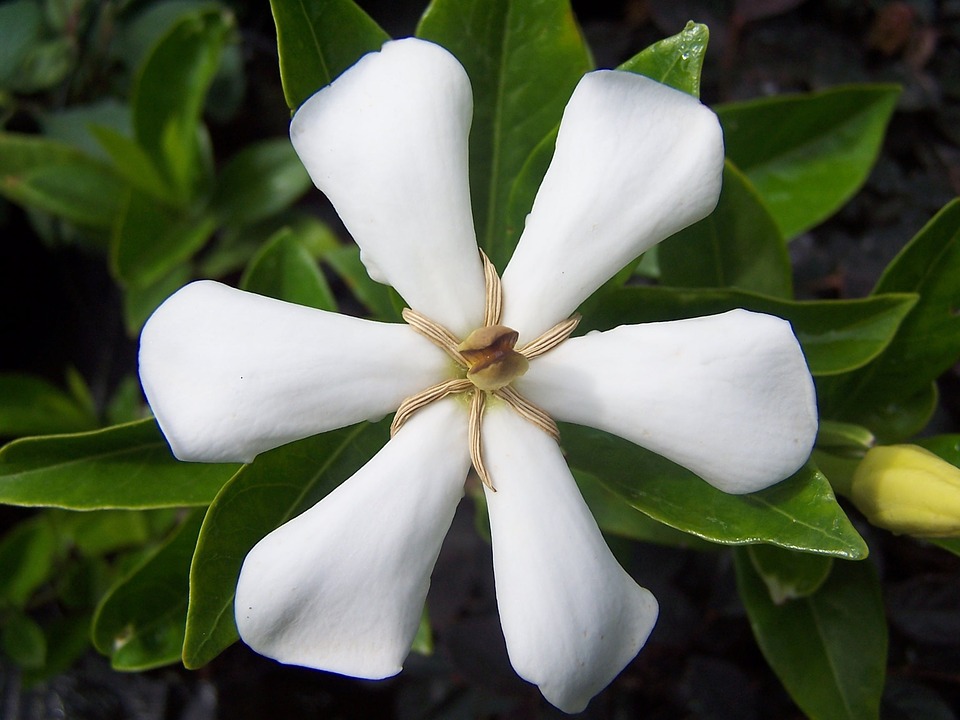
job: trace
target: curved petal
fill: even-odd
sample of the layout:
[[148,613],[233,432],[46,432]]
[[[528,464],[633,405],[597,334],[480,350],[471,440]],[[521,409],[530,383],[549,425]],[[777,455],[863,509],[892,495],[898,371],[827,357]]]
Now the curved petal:
[[238,583],[235,605],[236,622],[242,639],[256,651],[283,662],[376,680],[398,673],[415,636],[436,559],[462,493],[468,466],[466,410],[458,400],[449,399],[421,410],[358,472],[311,509],[266,536],[247,554]]
[[486,491],[490,520],[498,603],[510,661],[520,676],[538,685],[546,700],[568,713],[578,712],[623,669],[644,644],[656,620],[659,608],[651,593],[634,582],[612,556],[553,438],[503,405],[492,407],[485,413],[483,427],[484,458],[497,492]]
[[711,213],[719,197],[724,153],[721,129],[715,115],[695,98],[639,75],[615,71],[599,71],[585,75],[576,88],[564,112],[552,162],[544,178],[516,250],[503,275],[504,323],[520,332],[521,342],[530,340],[570,315],[583,301],[627,263],[658,242]]
[[719,315],[668,322],[634,325],[574,338],[532,362],[527,375],[515,382],[519,391],[554,418],[598,428],[620,436],[679,463],[724,492],[740,494],[760,490],[793,474],[808,459],[818,429],[815,389],[805,359],[788,322],[772,316],[735,309]]
[[466,73],[454,57],[437,45],[414,38],[386,43],[380,52],[370,53],[329,86],[312,96],[297,112],[291,124],[291,140],[314,183],[328,196],[361,250],[364,263],[372,279],[392,285],[411,306],[463,337],[483,322],[484,279],[475,238],[469,192],[468,167],[468,137],[472,113],[471,87]]
[[258,453],[301,438],[368,419],[377,419],[395,410],[403,399],[441,380],[453,365],[443,353],[406,325],[377,323],[309,308],[241,291],[212,281],[199,281],[182,288],[155,311],[142,331],[139,358],[140,377],[147,399],[175,455],[180,459],[206,462],[251,461]]

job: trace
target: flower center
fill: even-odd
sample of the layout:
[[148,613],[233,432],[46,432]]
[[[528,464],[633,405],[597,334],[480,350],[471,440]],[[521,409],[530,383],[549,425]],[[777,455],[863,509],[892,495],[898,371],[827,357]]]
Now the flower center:
[[486,391],[495,391],[509,384],[527,371],[529,364],[528,359],[514,349],[519,336],[517,331],[502,325],[491,325],[474,330],[457,348],[469,365],[466,376],[478,389]]
[[507,403],[513,410],[558,440],[559,432],[555,422],[543,411],[510,387],[510,383],[528,370],[530,360],[556,347],[569,337],[581,318],[576,315],[558,324],[521,348],[515,349],[519,334],[514,330],[499,323],[502,312],[502,293],[499,276],[487,257],[481,252],[484,268],[486,291],[484,325],[470,333],[462,342],[441,325],[409,308],[403,310],[403,319],[415,330],[446,352],[465,372],[465,376],[443,381],[405,399],[398,408],[391,427],[391,435],[395,434],[415,412],[431,403],[453,394],[471,394],[471,403],[468,430],[471,461],[482,482],[492,491],[496,490],[483,462],[481,436],[482,416],[488,395],[494,395]]

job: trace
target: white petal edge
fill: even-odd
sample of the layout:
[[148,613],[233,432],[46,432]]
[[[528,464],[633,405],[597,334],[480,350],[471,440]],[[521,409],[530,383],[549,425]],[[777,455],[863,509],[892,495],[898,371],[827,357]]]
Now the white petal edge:
[[442,352],[405,325],[378,323],[301,306],[245,292],[209,280],[188,284],[165,301],[148,320],[141,334],[139,372],[146,397],[175,455],[182,460],[210,462],[250,461],[259,453],[294,440],[364,420],[378,419],[395,410],[403,399],[441,380],[453,367]]
[[366,55],[330,85],[307,100],[294,116],[290,129],[293,145],[317,187],[327,195],[361,250],[361,257],[372,279],[392,285],[412,308],[427,315],[462,337],[483,323],[484,283],[474,230],[468,179],[468,138],[472,114],[471,86],[464,70],[451,54],[435,44],[413,38],[385,43],[381,51]]
[[818,425],[814,385],[800,347],[787,320],[739,309],[717,315],[676,321],[625,326],[572,339],[531,363],[528,373],[516,382],[518,390],[556,419],[589,426],[616,434],[682,465],[722,491],[739,494],[760,490],[792,475],[809,459]]
[[579,491],[554,439],[502,404],[490,406],[483,419],[484,459],[497,492],[485,490],[490,520],[498,604],[510,662],[521,677],[539,686],[544,698],[567,713],[579,712],[632,660],[648,638],[658,614],[658,604],[650,592],[636,584],[614,559]]
[[266,536],[247,554],[238,583],[234,610],[240,637],[256,651],[279,661],[369,679],[381,679],[399,672],[418,628],[431,573],[461,496],[468,467],[466,408],[458,399],[448,399],[421,410],[359,471],[312,508]]
[[717,116],[695,98],[644,77],[621,71],[596,71],[582,77],[563,114],[554,156],[535,199],[515,253],[503,274],[504,323],[520,332],[521,341],[529,341],[569,315],[591,294],[630,261],[660,241],[711,213],[719,198],[724,154],[722,134]]

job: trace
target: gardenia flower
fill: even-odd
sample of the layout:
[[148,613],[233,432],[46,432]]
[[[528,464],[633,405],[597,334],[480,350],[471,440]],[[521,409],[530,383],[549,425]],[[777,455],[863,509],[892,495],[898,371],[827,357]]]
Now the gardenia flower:
[[644,644],[658,615],[657,601],[619,566],[607,547],[563,457],[554,420],[584,424],[621,436],[673,460],[725,492],[747,494],[793,474],[809,456],[817,425],[812,379],[788,322],[741,310],[710,317],[631,326],[571,338],[578,305],[624,265],[654,244],[712,212],[719,195],[724,155],[717,117],[694,98],[635,74],[605,70],[584,75],[565,109],[553,159],[501,282],[476,245],[466,168],[472,101],[467,73],[446,50],[422,40],[387,42],[306,102],[292,119],[291,140],[315,183],[332,202],[359,247],[371,277],[394,287],[407,303],[406,323],[380,323],[289,304],[206,281],[185,286],[158,309],[143,330],[139,367],[146,395],[177,458],[195,461],[252,461],[258,453],[297,439],[396,412],[392,438],[365,466],[315,506],[268,535],[248,553],[239,579],[234,612],[242,640],[264,655],[286,662],[369,679],[399,673],[417,630],[433,567],[472,465],[482,478],[489,512],[497,599],[509,657],[516,671],[562,711],[578,712],[622,670]]

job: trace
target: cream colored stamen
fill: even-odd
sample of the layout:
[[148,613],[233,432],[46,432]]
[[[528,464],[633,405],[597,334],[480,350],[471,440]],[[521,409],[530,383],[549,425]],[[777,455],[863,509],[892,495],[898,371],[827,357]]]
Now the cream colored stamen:
[[403,310],[402,317],[413,329],[443,350],[465,371],[465,376],[438,383],[404,400],[397,411],[391,427],[391,436],[397,433],[414,413],[433,402],[454,394],[468,393],[472,394],[468,427],[469,449],[472,464],[482,482],[492,491],[496,490],[483,461],[482,446],[482,419],[488,393],[505,402],[516,412],[559,441],[559,431],[552,418],[509,386],[511,382],[525,373],[531,360],[558,346],[572,334],[580,319],[576,315],[558,324],[519,349],[514,349],[519,336],[517,332],[499,324],[502,313],[502,290],[497,271],[482,251],[486,293],[483,326],[474,331],[462,342],[445,328],[427,317],[409,308]]

